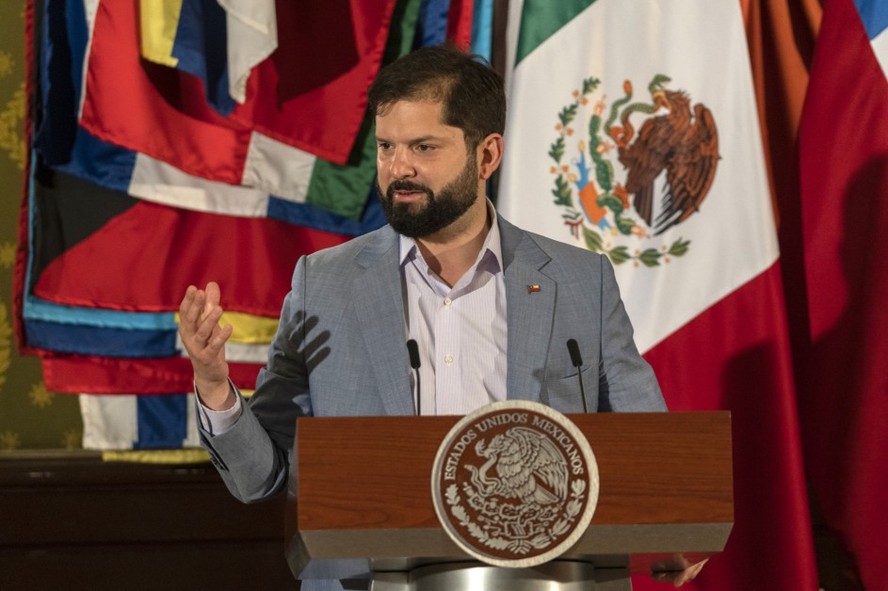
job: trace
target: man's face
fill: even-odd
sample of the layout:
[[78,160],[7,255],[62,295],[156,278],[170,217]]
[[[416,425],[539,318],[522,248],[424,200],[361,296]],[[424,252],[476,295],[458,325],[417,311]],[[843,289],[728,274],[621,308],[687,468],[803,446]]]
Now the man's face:
[[385,213],[390,224],[398,233],[415,238],[427,237],[447,227],[466,213],[479,197],[479,179],[477,162],[474,154],[467,154],[463,131],[441,123],[441,104],[430,102],[398,101],[376,119],[378,188]]

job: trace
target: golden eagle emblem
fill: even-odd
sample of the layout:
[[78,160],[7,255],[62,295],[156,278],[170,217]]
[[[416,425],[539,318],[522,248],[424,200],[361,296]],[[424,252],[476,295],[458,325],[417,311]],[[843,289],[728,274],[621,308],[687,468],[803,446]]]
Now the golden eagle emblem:
[[[631,81],[623,82],[623,95],[609,105],[604,95],[594,96],[600,84],[597,78],[586,78],[580,90],[574,90],[574,101],[561,110],[556,128],[559,137],[550,145],[549,156],[555,163],[549,168],[554,177],[554,203],[565,208],[564,219],[574,236],[582,239],[591,250],[606,253],[616,265],[632,260],[635,265],[656,266],[687,253],[690,241],[679,238],[671,243],[653,247],[631,249],[623,238],[645,241],[661,235],[682,223],[699,211],[713,184],[720,158],[718,148],[718,131],[711,109],[700,103],[694,104],[687,92],[668,88],[669,78],[658,73],[647,86],[648,97],[636,99]],[[575,133],[574,123],[578,120],[582,107],[592,103],[586,135]],[[568,158],[567,152],[571,139],[576,139],[577,157]]]

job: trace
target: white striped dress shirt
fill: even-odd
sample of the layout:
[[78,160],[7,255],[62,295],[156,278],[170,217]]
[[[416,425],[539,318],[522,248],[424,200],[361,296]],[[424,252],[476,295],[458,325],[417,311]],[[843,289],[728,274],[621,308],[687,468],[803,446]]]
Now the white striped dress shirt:
[[[493,206],[488,204],[491,228],[474,264],[451,288],[427,266],[414,240],[401,236],[400,255],[408,339],[417,340],[420,357],[421,415],[464,415],[486,404],[506,398],[507,325],[505,290],[500,235]],[[411,376],[415,396],[416,380]]]

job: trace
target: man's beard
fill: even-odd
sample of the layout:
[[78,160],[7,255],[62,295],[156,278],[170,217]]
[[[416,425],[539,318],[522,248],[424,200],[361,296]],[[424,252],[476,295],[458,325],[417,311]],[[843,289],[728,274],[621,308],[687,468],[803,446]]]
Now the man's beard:
[[[466,165],[458,177],[443,187],[437,195],[427,186],[405,180],[396,180],[391,183],[384,194],[376,181],[386,219],[394,230],[400,234],[415,239],[429,236],[447,227],[463,215],[474,203],[478,197],[477,190],[477,164],[470,155]],[[424,192],[426,196],[425,206],[421,202],[408,203],[395,202],[394,192],[400,190]],[[412,210],[418,207],[422,208],[417,211]]]

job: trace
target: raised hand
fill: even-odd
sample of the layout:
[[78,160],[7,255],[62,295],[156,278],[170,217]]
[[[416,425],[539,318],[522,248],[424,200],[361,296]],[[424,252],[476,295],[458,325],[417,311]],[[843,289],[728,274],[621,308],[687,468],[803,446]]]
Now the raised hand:
[[219,326],[219,321],[223,313],[220,303],[221,295],[219,285],[214,282],[209,282],[203,291],[192,285],[188,287],[179,309],[180,316],[179,333],[184,347],[193,365],[196,386],[203,404],[214,410],[223,410],[233,406],[235,399],[228,382],[229,368],[225,358],[224,346],[234,330],[231,325]]

